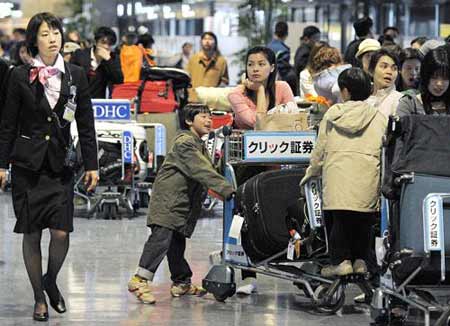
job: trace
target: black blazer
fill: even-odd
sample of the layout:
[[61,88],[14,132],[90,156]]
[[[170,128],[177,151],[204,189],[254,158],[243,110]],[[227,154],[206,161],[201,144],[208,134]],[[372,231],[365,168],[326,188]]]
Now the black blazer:
[[58,173],[62,171],[66,154],[66,150],[70,137],[70,123],[58,132],[56,124],[51,112],[57,113],[62,125],[66,121],[63,119],[64,107],[70,96],[68,67],[72,76],[72,84],[77,87],[77,94],[75,98],[77,109],[75,115],[85,170],[98,170],[96,136],[92,106],[88,89],[88,84],[83,70],[79,67],[69,64],[65,64],[66,72],[62,76],[60,97],[53,111],[50,107],[38,78],[30,85],[29,78],[30,65],[24,65],[13,69],[9,81],[8,91],[0,128],[0,168],[7,168],[9,163],[34,171],[39,171],[47,158],[52,171]]
[[123,76],[120,63],[120,58],[113,52],[111,52],[111,59],[107,61],[103,60],[95,71],[95,72],[90,71],[91,69],[91,48],[78,50],[73,53],[70,62],[83,68],[88,79],[89,83],[89,91],[93,99],[94,98],[106,98],[106,88],[111,86],[114,84],[119,84],[123,83]]
[[0,120],[1,122],[1,117],[2,111],[6,96],[7,82],[9,75],[10,68],[7,62],[2,59],[0,59]]

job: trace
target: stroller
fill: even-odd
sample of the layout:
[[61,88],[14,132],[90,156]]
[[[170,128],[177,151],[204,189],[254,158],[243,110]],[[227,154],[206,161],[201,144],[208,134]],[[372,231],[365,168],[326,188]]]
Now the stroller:
[[374,292],[371,305],[371,316],[378,325],[402,324],[407,321],[409,312],[420,310],[424,316],[425,326],[443,326],[450,325],[450,151],[448,144],[450,133],[450,117],[413,115],[400,118],[391,117],[384,142],[382,166],[383,170],[382,192],[384,196],[381,227],[382,236],[376,249],[381,270],[380,285]]

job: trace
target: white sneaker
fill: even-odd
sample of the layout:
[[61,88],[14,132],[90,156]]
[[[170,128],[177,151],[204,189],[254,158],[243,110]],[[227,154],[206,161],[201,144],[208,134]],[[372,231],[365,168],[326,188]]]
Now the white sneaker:
[[257,292],[257,282],[256,278],[252,277],[249,277],[244,279],[241,286],[237,288],[236,292],[237,294],[250,295]]

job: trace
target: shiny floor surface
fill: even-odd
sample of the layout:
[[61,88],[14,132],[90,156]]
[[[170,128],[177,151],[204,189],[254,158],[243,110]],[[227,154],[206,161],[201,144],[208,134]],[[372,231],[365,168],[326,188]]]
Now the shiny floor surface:
[[[249,297],[231,297],[224,303],[217,302],[210,294],[202,298],[194,297],[172,298],[169,293],[170,279],[167,264],[164,260],[157,272],[154,282],[154,289],[157,300],[156,305],[143,305],[127,292],[127,282],[135,269],[148,233],[145,223],[145,215],[133,219],[111,220],[89,220],[81,218],[75,218],[75,232],[71,234],[71,245],[67,259],[59,276],[58,283],[68,306],[68,312],[60,316],[50,308],[50,325],[209,325],[284,325],[307,326],[318,325],[337,326],[370,325],[369,310],[363,306],[353,306],[352,299],[359,292],[352,287],[347,290],[347,302],[343,310],[332,316],[325,316],[314,312],[309,301],[292,283],[265,276],[259,276],[259,292]],[[32,321],[33,297],[30,284],[27,277],[21,254],[21,236],[12,232],[15,220],[9,196],[0,193],[0,326],[43,324]],[[222,221],[219,207],[214,213],[199,220],[194,236],[187,244],[186,256],[194,273],[194,281],[199,284],[210,267],[208,257],[210,252],[221,248]],[[46,256],[49,236],[46,230],[42,243],[44,258],[43,266],[46,266]]]

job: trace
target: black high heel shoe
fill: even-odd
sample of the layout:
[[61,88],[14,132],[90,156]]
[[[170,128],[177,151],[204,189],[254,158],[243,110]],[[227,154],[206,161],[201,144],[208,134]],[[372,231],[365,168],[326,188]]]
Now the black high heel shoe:
[[[51,307],[56,311],[61,314],[66,312],[66,307],[64,299],[61,294],[56,284],[50,284],[47,275],[43,275],[43,283],[44,289],[47,294],[49,298]],[[53,291],[49,290],[52,289]]]
[[45,304],[46,309],[47,307],[47,311],[43,312],[36,312],[36,305],[38,305],[38,303],[35,303],[35,305],[33,315],[33,320],[41,322],[45,322],[48,321],[49,317],[48,311],[48,307],[46,303]]

